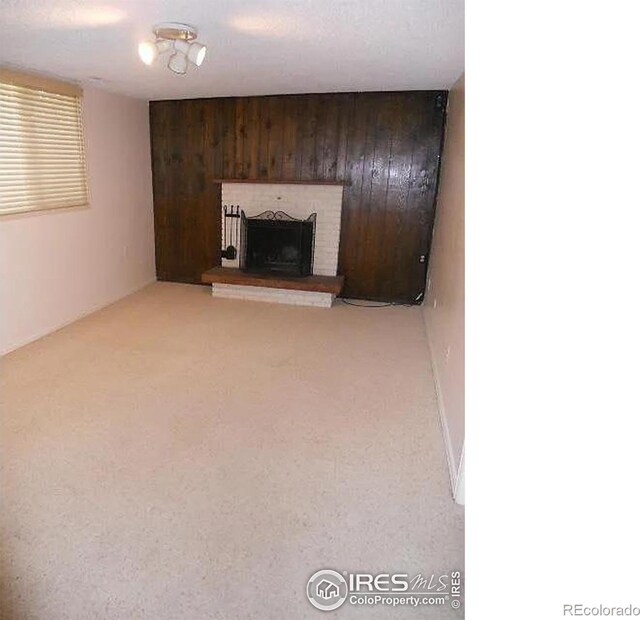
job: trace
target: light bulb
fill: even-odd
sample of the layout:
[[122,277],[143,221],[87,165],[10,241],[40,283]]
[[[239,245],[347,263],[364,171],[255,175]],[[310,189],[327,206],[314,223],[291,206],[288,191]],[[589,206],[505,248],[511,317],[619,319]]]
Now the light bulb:
[[188,55],[188,59],[197,66],[201,65],[205,57],[207,50],[206,46],[195,42],[190,45]]
[[187,56],[188,60],[197,66],[201,65],[205,57],[207,49],[205,46],[196,42],[190,43],[183,41],[175,41],[175,49],[183,53]]

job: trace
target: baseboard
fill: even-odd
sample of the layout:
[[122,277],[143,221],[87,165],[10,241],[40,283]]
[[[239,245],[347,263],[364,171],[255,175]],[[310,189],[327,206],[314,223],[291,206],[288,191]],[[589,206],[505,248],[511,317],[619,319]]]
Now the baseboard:
[[0,357],[1,357],[53,333],[73,323],[113,304],[138,291],[156,281],[156,276],[143,283],[135,286],[123,294],[105,303],[101,303],[96,305],[74,317],[59,324],[57,324],[51,328],[31,336],[22,342],[5,350],[0,351]]
[[[458,484],[460,479],[461,467],[463,463],[464,448],[460,463],[460,468],[456,466],[452,443],[447,422],[445,407],[437,368],[430,335],[430,328],[427,313],[424,311],[424,320],[430,359],[436,394],[436,399],[448,468],[450,480],[451,492],[454,499],[457,503],[464,504],[464,485],[462,485],[461,494],[458,493]],[[462,501],[459,500],[461,496]]]
[[457,475],[456,486],[454,493],[454,498],[456,502],[461,505],[465,505],[465,448],[463,443],[463,445],[461,457],[460,464]]

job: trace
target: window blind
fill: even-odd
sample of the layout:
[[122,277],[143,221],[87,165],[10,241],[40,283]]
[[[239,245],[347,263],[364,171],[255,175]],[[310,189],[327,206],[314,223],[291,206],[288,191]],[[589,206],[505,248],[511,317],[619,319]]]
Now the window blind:
[[81,206],[88,203],[83,132],[81,90],[74,86],[45,79],[0,70],[0,214],[46,209]]

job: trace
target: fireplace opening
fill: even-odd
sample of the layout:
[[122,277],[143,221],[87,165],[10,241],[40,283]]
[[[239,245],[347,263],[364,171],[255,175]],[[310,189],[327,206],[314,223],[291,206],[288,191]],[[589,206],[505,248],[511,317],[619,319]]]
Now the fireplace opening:
[[265,211],[259,215],[248,217],[242,211],[241,220],[241,230],[240,267],[244,272],[303,277],[313,274],[313,256],[316,216],[315,212],[305,220],[298,220],[281,211]]

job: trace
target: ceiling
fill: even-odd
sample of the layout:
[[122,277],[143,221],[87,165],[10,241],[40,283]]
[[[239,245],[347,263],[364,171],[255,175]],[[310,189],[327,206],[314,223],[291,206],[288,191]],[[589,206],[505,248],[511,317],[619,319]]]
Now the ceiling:
[[[0,0],[0,65],[24,68],[96,85],[107,90],[146,99],[164,99],[319,92],[434,89],[448,89],[462,73],[464,65],[464,0],[19,0]],[[198,40],[208,46],[208,54],[201,68],[190,66],[187,74],[179,77],[167,69],[164,56],[149,68],[138,59],[137,43],[151,36],[152,25],[165,21],[177,21],[195,25],[199,31]]]

